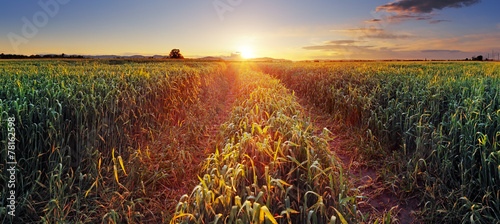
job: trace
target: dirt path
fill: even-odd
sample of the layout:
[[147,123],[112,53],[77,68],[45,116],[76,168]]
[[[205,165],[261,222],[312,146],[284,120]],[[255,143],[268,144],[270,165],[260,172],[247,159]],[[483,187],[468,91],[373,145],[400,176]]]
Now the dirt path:
[[[367,197],[359,203],[360,207],[360,211],[364,214],[370,214],[371,219],[382,218],[384,214],[390,211],[393,218],[396,218],[395,222],[404,224],[409,223],[420,223],[412,213],[418,209],[418,200],[414,198],[408,199],[402,199],[391,190],[384,186],[384,180],[376,170],[381,170],[381,165],[370,165],[359,156],[358,150],[355,139],[352,139],[351,131],[347,130],[340,125],[330,116],[299,97],[298,102],[304,109],[305,116],[310,118],[317,136],[321,134],[325,127],[332,132],[331,139],[328,143],[331,151],[335,152],[343,166],[344,170],[351,174],[350,176],[353,187],[359,189],[361,195]],[[349,147],[352,151],[346,151]]]

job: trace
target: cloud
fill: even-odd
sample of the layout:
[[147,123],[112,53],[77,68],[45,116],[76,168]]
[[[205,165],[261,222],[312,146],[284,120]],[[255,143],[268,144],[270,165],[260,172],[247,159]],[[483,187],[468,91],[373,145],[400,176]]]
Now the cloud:
[[440,53],[438,54],[445,53],[464,53],[463,51],[457,50],[421,50],[422,53]]
[[436,10],[441,10],[445,8],[458,8],[467,7],[481,2],[481,0],[398,0],[398,1],[379,6],[376,9],[376,11],[382,11],[404,13],[430,13]]
[[350,38],[328,39],[330,41],[320,42],[316,44],[304,45],[300,47],[303,51],[302,55],[310,55],[311,59],[322,57],[326,59],[378,59],[382,60],[389,59],[435,59],[440,60],[469,58],[475,55],[481,55],[485,56],[493,50],[496,52],[500,52],[498,45],[500,41],[500,33],[496,29],[487,33],[477,33],[466,35],[460,35],[447,37],[443,37],[438,33],[421,36],[414,36],[410,39],[394,40],[389,41],[377,39],[358,39],[358,32],[369,30],[375,30],[372,32],[379,32],[384,29],[375,28],[362,28],[342,30],[333,30],[339,32],[349,32]]
[[431,24],[437,24],[443,22],[451,22],[451,20],[446,20],[440,19],[442,20],[432,20],[428,22]]
[[372,47],[374,46],[363,46],[343,45],[315,45],[313,46],[306,46],[302,48],[308,50],[313,50],[332,51],[339,51],[346,52],[357,51],[361,51]]
[[369,32],[380,32],[385,30],[380,28],[368,27],[370,28],[355,28],[340,30],[335,30],[338,31],[357,31],[366,32],[364,31]]
[[379,33],[368,34],[362,37],[365,37],[363,38],[380,39],[404,39],[412,37],[411,35],[403,34],[398,34],[383,32],[377,32]]
[[375,12],[380,12],[384,11],[391,14],[382,18],[386,21],[398,23],[398,22],[409,21],[431,20],[429,23],[432,24],[436,24],[442,22],[449,22],[449,20],[432,20],[435,15],[436,10],[441,10],[445,8],[458,8],[467,7],[481,2],[481,0],[399,0],[383,5],[377,7]]
[[383,29],[371,27],[367,28],[357,28],[341,30],[337,30],[335,31],[347,32],[351,34],[353,34],[359,38],[380,39],[404,39],[408,38],[413,37],[413,35],[407,34],[398,34],[387,31]]
[[393,15],[385,17],[383,18],[387,21],[395,23],[399,23],[399,22],[415,20],[418,21],[431,20],[433,17],[430,15],[419,14],[415,15],[407,14],[396,14],[398,15]]
[[325,42],[325,44],[329,44],[346,45],[350,45],[361,42],[365,42],[365,41],[349,40],[331,40],[333,41],[329,41]]
[[469,57],[475,54],[483,54],[489,52],[493,49],[496,51],[499,49],[498,44],[500,41],[500,33],[490,32],[492,33],[477,33],[473,34],[456,36],[445,38],[438,36],[428,37],[419,39],[415,39],[403,45],[399,45],[406,51],[417,51],[423,54],[438,55],[434,53],[441,49],[454,50],[458,50],[462,52],[453,51],[451,56],[449,52],[441,51],[442,55],[448,57],[457,55],[461,55],[465,57]]
[[364,21],[369,23],[372,22],[379,22],[383,20],[380,19],[371,19],[373,20]]
[[331,41],[327,41],[323,43],[325,44],[320,45],[306,46],[302,49],[309,50],[334,51],[349,52],[351,52],[362,51],[373,47],[374,46],[359,45],[355,45],[358,43],[362,43],[366,41],[348,40],[333,40]]

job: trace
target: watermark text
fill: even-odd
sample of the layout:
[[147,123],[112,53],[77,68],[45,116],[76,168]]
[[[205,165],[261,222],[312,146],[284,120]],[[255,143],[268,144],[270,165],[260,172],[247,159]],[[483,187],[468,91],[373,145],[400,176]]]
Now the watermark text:
[[58,14],[61,5],[67,4],[71,0],[39,0],[38,3],[39,7],[42,9],[34,13],[30,19],[26,17],[22,17],[21,20],[23,24],[21,28],[20,33],[10,32],[7,35],[7,36],[14,51],[17,53],[21,44],[26,44],[30,41],[28,40],[34,38],[38,34],[39,30],[47,25],[49,21],[49,19],[54,17]]
[[227,12],[231,12],[244,1],[242,0],[214,0],[212,3],[217,14],[220,20],[223,21],[225,18],[225,14],[229,13]]
[[7,148],[7,161],[6,161],[8,177],[7,184],[8,193],[7,194],[7,202],[8,214],[15,217],[16,205],[16,165],[17,165],[15,153],[16,146],[15,143],[16,138],[15,133],[15,117],[10,117],[7,119],[8,123]]

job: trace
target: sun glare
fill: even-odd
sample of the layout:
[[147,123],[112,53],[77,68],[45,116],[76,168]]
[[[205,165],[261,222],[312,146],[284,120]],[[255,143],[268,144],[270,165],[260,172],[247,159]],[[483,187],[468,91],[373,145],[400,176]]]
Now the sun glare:
[[241,57],[243,57],[245,59],[253,58],[255,57],[254,53],[252,49],[246,46],[244,47],[243,47],[238,51],[241,52]]

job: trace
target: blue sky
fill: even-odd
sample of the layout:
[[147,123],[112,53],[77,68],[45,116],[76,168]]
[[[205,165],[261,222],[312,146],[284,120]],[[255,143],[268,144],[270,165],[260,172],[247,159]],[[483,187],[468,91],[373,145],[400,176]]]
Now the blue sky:
[[355,1],[335,0],[308,1],[294,0],[276,0],[272,1],[256,0],[161,1],[115,0],[104,1],[90,0],[58,0],[20,1],[0,0],[0,52],[25,54],[63,53],[70,54],[109,54],[126,55],[141,54],[145,55],[166,54],[173,48],[179,48],[186,57],[217,56],[226,56],[235,51],[246,52],[247,56],[284,58],[296,60],[311,59],[389,59],[393,58],[412,59],[450,59],[470,57],[480,54],[486,55],[492,50],[500,52],[500,0],[403,0],[397,1],[359,0]]

